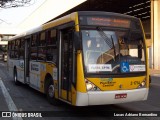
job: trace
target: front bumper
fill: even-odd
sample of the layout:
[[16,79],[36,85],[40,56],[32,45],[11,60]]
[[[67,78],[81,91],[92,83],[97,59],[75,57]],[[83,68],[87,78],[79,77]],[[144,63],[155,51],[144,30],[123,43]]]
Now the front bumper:
[[[77,92],[77,95],[76,106],[80,106],[97,105],[114,104],[121,103],[137,101],[146,100],[148,96],[148,93],[149,89],[147,88],[140,88],[142,89],[126,90],[109,91],[90,91],[86,93]],[[117,94],[127,94],[127,97],[125,98],[115,99],[115,95]]]

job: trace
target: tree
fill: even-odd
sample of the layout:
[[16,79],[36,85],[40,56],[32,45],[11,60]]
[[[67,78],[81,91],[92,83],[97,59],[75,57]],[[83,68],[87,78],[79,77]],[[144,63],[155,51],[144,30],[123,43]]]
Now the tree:
[[7,9],[5,8],[19,7],[28,6],[34,3],[36,1],[34,0],[0,0],[0,8],[2,8]]

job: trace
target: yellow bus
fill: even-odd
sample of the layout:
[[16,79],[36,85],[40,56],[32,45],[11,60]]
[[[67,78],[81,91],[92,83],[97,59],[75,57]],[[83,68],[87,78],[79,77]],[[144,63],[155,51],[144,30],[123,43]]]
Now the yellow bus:
[[36,28],[16,36],[11,39],[8,44],[8,67],[9,73],[14,79],[15,84],[22,83],[27,84],[31,87],[47,95],[47,97],[50,103],[55,104],[60,100],[72,105],[77,106],[99,105],[106,104],[113,104],[145,100],[147,99],[149,88],[149,79],[148,68],[147,51],[144,33],[141,22],[138,18],[120,14],[107,12],[100,12],[82,11],[80,12],[75,12],[63,17],[44,24]]

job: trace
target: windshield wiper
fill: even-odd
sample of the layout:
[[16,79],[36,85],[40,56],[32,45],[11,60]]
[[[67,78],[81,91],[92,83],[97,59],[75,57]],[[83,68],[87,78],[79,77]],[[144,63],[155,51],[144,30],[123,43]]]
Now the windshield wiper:
[[114,51],[114,56],[116,59],[116,54],[114,42],[111,34],[111,39],[105,34],[107,33],[103,33],[105,32],[101,29],[103,28],[97,27],[97,30],[100,35],[104,40],[110,48],[111,50],[113,47]]
[[98,27],[97,26],[97,31],[98,31],[100,35],[104,40],[110,48],[110,50],[113,46],[112,41],[111,41],[109,37],[108,39],[108,36],[103,32],[102,28]]
[[114,56],[116,60],[116,54],[114,42],[111,34],[111,38],[114,51]]

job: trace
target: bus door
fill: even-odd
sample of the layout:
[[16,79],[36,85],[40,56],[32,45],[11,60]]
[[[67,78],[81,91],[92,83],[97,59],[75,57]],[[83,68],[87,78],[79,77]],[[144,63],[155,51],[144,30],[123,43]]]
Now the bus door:
[[29,83],[29,59],[30,45],[30,38],[31,40],[30,36],[29,36],[25,38],[25,52],[24,65],[24,77],[25,75],[24,79],[24,83]]
[[59,90],[60,98],[61,98],[70,102],[71,102],[71,83],[73,76],[73,69],[72,71],[73,65],[73,45],[72,34],[72,30],[68,28],[69,29],[64,29],[60,31],[60,42],[61,40],[60,45],[61,46],[60,49],[61,49],[59,53],[60,58],[59,63],[59,69],[60,69],[59,73],[61,74],[59,74],[60,82],[59,80],[60,86],[59,85],[60,89],[60,92]]

